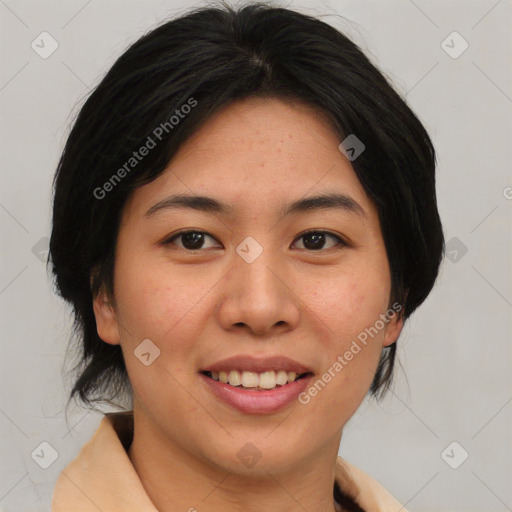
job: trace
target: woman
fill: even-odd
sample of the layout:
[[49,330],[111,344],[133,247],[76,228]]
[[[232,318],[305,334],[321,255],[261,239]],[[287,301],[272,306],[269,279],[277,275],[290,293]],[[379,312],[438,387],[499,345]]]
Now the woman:
[[344,426],[368,392],[380,397],[390,385],[397,342],[404,322],[427,297],[435,281],[445,245],[435,196],[435,153],[424,127],[382,75],[348,38],[319,20],[285,9],[256,4],[237,9],[224,5],[198,9],[148,32],[120,57],[82,107],[68,139],[56,173],[50,254],[59,293],[73,305],[84,360],[71,395],[87,403],[128,399],[127,412],[106,414],[93,438],[58,478],[53,497],[53,511],[253,511],[387,511],[403,509],[395,498],[371,477],[337,456]]

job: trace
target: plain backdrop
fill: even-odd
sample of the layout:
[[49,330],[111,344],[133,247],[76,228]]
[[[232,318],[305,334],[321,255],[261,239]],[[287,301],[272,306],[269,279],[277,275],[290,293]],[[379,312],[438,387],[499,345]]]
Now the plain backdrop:
[[[366,400],[346,428],[339,453],[380,481],[411,511],[501,512],[512,509],[512,387],[511,382],[512,300],[511,49],[511,3],[506,0],[453,1],[418,0],[321,0],[280,3],[309,14],[318,15],[357,41],[403,95],[428,129],[438,152],[438,200],[447,242],[447,253],[435,290],[408,322],[398,343],[401,366],[397,368],[394,390],[380,403]],[[98,426],[101,415],[72,406],[66,419],[64,410],[71,381],[62,374],[71,327],[70,310],[55,296],[45,266],[50,220],[52,178],[71,123],[82,101],[129,44],[160,22],[201,3],[185,1],[28,1],[0,0],[0,37],[2,52],[0,75],[1,140],[0,213],[1,243],[0,289],[1,381],[0,410],[1,467],[0,511],[49,511],[50,496],[59,472],[73,459]]]

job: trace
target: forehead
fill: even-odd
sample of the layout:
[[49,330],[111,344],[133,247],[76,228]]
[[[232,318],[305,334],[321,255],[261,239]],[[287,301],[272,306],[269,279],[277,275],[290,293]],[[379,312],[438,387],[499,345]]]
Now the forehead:
[[163,199],[171,193],[178,193],[214,196],[229,204],[243,205],[255,212],[275,203],[289,203],[303,196],[336,191],[350,195],[367,210],[372,210],[372,205],[347,158],[338,149],[340,139],[322,113],[301,102],[285,102],[279,99],[250,98],[230,104],[210,118],[184,143],[168,165],[166,170],[154,181],[136,190],[131,199],[130,210],[151,207],[154,202]]

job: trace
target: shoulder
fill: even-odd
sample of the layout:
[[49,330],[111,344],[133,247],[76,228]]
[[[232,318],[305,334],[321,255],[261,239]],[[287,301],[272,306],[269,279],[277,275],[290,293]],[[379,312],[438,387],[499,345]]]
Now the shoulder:
[[337,456],[335,478],[344,492],[348,494],[365,510],[373,512],[407,512],[406,510],[391,493],[384,488],[378,481],[341,457]]
[[103,417],[98,428],[91,439],[83,446],[78,456],[67,465],[58,477],[52,496],[52,512],[96,512],[100,509],[111,512],[157,512],[146,493],[126,451],[126,446],[130,443],[131,429],[131,415],[127,413],[114,413]]

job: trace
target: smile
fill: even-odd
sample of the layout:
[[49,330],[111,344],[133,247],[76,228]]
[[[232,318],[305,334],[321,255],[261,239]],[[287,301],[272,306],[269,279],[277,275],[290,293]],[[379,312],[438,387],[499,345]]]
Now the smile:
[[227,370],[218,372],[216,371],[204,372],[204,374],[214,380],[240,389],[251,390],[256,390],[260,391],[274,389],[277,387],[281,387],[300,379],[307,375],[309,372],[298,374],[293,371],[280,370],[276,371],[272,370],[259,373],[258,372],[243,370]]

